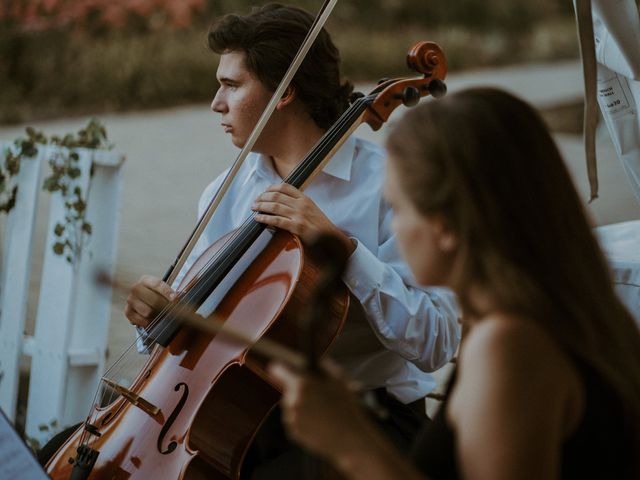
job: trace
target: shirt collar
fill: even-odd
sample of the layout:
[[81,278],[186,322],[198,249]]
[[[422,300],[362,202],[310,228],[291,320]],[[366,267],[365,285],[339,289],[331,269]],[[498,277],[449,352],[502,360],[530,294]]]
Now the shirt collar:
[[355,156],[356,144],[356,136],[350,135],[323,169],[323,173],[330,175],[345,181],[350,181],[353,160]]
[[[322,173],[326,174],[345,181],[350,181],[352,163],[355,155],[356,145],[356,138],[350,135],[343,144],[325,166]],[[270,158],[262,154],[257,154],[253,153],[247,158],[249,169],[247,179],[253,175],[256,174],[275,180],[280,180],[273,167],[273,164]]]

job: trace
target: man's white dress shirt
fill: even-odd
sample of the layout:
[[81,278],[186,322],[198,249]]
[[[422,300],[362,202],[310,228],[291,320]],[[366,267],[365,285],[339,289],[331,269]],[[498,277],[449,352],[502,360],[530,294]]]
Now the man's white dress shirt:
[[[334,224],[357,242],[357,247],[349,259],[343,280],[354,296],[361,302],[367,317],[363,322],[347,322],[343,332],[330,351],[330,355],[343,367],[347,374],[367,390],[385,386],[387,391],[405,404],[424,396],[435,387],[435,381],[427,372],[436,370],[453,357],[460,340],[457,309],[453,293],[445,288],[420,288],[416,286],[409,269],[400,256],[390,227],[392,211],[382,198],[384,167],[384,151],[373,143],[351,136],[304,191]],[[256,198],[270,186],[282,182],[269,157],[251,152],[241,168],[174,284],[178,285],[184,273],[208,246],[228,232],[239,227],[252,213],[251,207]],[[206,188],[199,201],[198,216],[202,215],[223,180],[223,173]]]

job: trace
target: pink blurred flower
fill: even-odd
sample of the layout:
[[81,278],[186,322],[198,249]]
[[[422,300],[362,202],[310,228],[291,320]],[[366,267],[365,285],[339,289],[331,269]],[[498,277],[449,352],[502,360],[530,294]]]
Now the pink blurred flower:
[[[0,23],[16,23],[20,29],[29,31],[71,25],[78,28],[86,27],[91,15],[92,26],[96,24],[112,28],[125,28],[130,14],[134,14],[148,21],[153,17],[157,19],[158,15],[166,21],[156,27],[168,26],[179,28],[188,26],[192,20],[194,14],[204,9],[206,5],[206,0],[15,0],[8,5],[4,2],[0,2]],[[149,24],[152,29],[156,26]]]

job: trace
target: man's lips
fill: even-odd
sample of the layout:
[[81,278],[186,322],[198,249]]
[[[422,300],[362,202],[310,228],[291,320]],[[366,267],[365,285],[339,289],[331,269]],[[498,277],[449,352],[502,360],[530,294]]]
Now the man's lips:
[[231,125],[223,123],[221,123],[221,125],[225,133],[229,133],[233,130],[232,129]]

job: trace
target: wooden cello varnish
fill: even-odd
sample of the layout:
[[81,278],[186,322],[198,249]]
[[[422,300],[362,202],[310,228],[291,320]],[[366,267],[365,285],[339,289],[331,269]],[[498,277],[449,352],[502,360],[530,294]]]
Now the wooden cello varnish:
[[[247,346],[224,338],[224,333],[213,337],[190,327],[182,327],[168,347],[156,350],[131,387],[139,395],[160,408],[160,414],[153,416],[121,399],[100,410],[94,424],[99,428],[101,435],[90,444],[100,453],[89,479],[161,479],[238,478],[245,452],[261,423],[278,401],[280,393],[269,382],[260,359],[247,354]],[[297,322],[318,272],[314,264],[305,260],[299,239],[286,232],[277,232],[272,240],[227,295],[216,311],[218,318],[226,318],[226,324],[255,339],[265,334],[272,339],[297,350],[299,341]],[[338,333],[346,316],[348,295],[345,287],[335,296],[325,335],[318,339],[318,348],[325,350]],[[53,479],[69,479],[72,467],[67,460],[76,456],[75,448],[82,433],[81,428],[50,461],[48,472]],[[217,242],[205,255],[213,255],[219,246]]]
[[[160,342],[128,391],[129,399],[122,396],[106,407],[94,407],[88,419],[89,427],[80,427],[47,464],[47,471],[53,480],[68,480],[73,474],[93,480],[238,479],[245,454],[260,425],[277,403],[280,395],[264,371],[264,362],[248,352],[248,346],[221,333],[214,336],[185,325],[173,325],[170,316],[160,326],[171,333]],[[277,231],[263,249],[257,252],[254,240],[265,233],[265,226],[251,220],[209,248],[193,266],[180,289],[182,299],[197,310],[225,277],[228,264],[237,265],[245,255],[256,255],[215,309],[216,317],[225,320],[225,325],[251,339],[266,337],[292,349],[300,350],[300,333],[297,320],[301,314],[318,275],[319,268],[305,256],[300,240],[287,232]],[[421,42],[411,49],[407,58],[408,64],[424,76],[385,81],[367,96],[356,100],[285,181],[298,188],[302,187],[327,160],[356,124],[366,122],[376,131],[398,105],[415,103],[422,96],[443,92],[446,63],[442,50],[433,42]],[[324,352],[338,335],[346,318],[349,302],[348,290],[342,285],[331,301],[331,314],[315,339],[315,352]],[[80,444],[98,452],[95,465],[84,477],[68,461],[76,459],[76,450]]]

